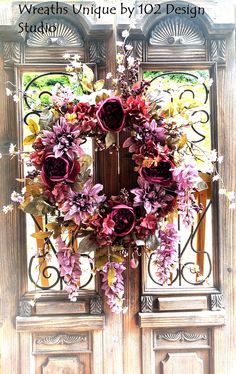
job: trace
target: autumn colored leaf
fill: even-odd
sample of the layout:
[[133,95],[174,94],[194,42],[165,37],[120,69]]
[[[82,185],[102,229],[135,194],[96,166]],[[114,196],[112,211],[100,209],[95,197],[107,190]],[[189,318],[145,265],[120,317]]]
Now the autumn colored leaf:
[[94,83],[94,87],[95,91],[97,91],[101,90],[104,86],[105,81],[102,79],[100,80],[99,80]]
[[23,145],[29,145],[33,143],[34,143],[34,142],[36,139],[37,135],[35,134],[31,135],[30,135],[26,137],[23,141]]
[[27,120],[27,124],[30,131],[34,134],[38,134],[39,130],[39,126],[37,122],[34,119],[30,118]]
[[110,267],[108,271],[108,286],[111,287],[112,287],[112,286],[116,280],[116,271],[114,267]]
[[49,231],[47,232],[40,231],[32,234],[31,235],[32,237],[36,239],[45,239],[51,236],[52,232]]

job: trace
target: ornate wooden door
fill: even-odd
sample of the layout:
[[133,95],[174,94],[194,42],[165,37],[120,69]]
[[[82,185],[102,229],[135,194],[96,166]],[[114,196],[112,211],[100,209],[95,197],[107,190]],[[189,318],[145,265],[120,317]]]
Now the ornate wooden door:
[[[0,273],[1,295],[1,365],[3,374],[75,373],[154,374],[182,373],[219,374],[233,372],[233,325],[232,320],[233,298],[233,239],[235,235],[233,228],[233,213],[226,210],[223,202],[219,201],[213,188],[211,195],[198,195],[199,200],[211,204],[212,221],[200,216],[201,224],[195,232],[197,238],[196,259],[196,263],[203,273],[201,281],[194,272],[195,281],[189,280],[184,271],[186,263],[192,260],[192,255],[182,256],[185,245],[179,249],[179,268],[171,286],[164,288],[159,285],[152,273],[152,260],[143,258],[138,269],[127,269],[125,277],[127,313],[119,315],[112,313],[103,298],[98,279],[90,286],[81,290],[78,302],[70,304],[63,290],[50,287],[47,279],[39,298],[35,298],[35,288],[29,288],[29,274],[30,258],[26,250],[25,220],[21,213],[15,211],[13,215],[1,216],[1,269]],[[230,166],[235,164],[235,131],[233,117],[235,95],[232,86],[235,75],[235,41],[233,30],[232,7],[227,19],[223,19],[222,6],[219,1],[202,2],[207,14],[193,18],[177,15],[171,17],[164,12],[159,16],[152,14],[141,17],[130,35],[130,42],[141,61],[141,74],[157,73],[206,71],[214,81],[209,97],[212,143],[226,159],[221,171],[225,180],[233,188],[235,169]],[[27,72],[43,73],[50,72],[59,73],[64,67],[63,53],[79,53],[83,61],[90,63],[98,78],[104,78],[107,72],[115,73],[115,43],[128,20],[118,19],[117,25],[92,23],[84,17],[70,13],[67,17],[57,16],[57,22],[61,24],[59,33],[42,37],[29,33],[20,37],[15,31],[15,25],[6,26],[4,18],[0,27],[1,111],[1,153],[8,153],[9,143],[17,144],[22,135],[21,128],[22,109],[5,96],[5,82],[10,81],[21,87],[23,74]],[[95,159],[95,179],[105,185],[106,193],[115,194],[123,187],[129,188],[134,185],[135,175],[130,172],[133,168],[132,161],[124,150],[120,149],[118,153],[97,152]],[[1,160],[2,181],[1,186],[2,203],[8,201],[10,192],[15,188],[15,178],[19,172],[16,160]],[[206,234],[207,230],[212,231],[212,249],[209,254]],[[17,5],[13,5],[13,19],[17,18]],[[28,21],[29,15],[23,14],[20,20]],[[34,22],[40,22],[42,18],[34,16]],[[203,259],[202,250],[207,253]],[[124,133],[118,141],[123,141]],[[210,282],[202,286],[206,279]]]

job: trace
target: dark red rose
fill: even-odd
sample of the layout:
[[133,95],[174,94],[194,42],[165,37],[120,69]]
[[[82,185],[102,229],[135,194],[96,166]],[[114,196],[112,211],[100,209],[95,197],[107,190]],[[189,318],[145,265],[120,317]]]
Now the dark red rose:
[[102,103],[97,112],[97,115],[98,123],[102,131],[109,132],[119,132],[123,129],[125,122],[125,113],[120,99],[116,97],[112,97],[107,99]]
[[74,113],[76,113],[79,127],[82,133],[83,132],[88,132],[92,130],[97,124],[96,111],[97,110],[95,105],[91,105],[88,103],[78,102],[74,108]]
[[47,153],[44,160],[42,168],[41,175],[43,181],[47,186],[52,187],[57,183],[64,181],[71,183],[74,183],[77,176],[80,170],[80,166],[78,162],[70,159],[65,155],[56,158],[53,153]]
[[124,204],[119,204],[121,205],[114,206],[112,209],[112,213],[111,211],[110,216],[115,223],[114,230],[114,235],[116,236],[120,236],[122,237],[130,233],[133,229],[135,225],[135,215],[132,207],[130,207]]
[[162,157],[157,161],[153,160],[153,162],[150,167],[149,165],[148,167],[144,166],[141,167],[140,172],[141,177],[149,183],[151,183],[155,184],[156,183],[165,186],[169,186],[171,185],[173,181],[173,177],[171,169],[175,166],[174,165],[168,158]]

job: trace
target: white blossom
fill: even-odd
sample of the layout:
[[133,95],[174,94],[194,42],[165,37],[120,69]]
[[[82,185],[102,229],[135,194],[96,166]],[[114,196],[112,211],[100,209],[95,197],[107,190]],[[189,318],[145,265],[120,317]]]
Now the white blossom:
[[11,204],[6,206],[5,204],[2,209],[2,210],[4,214],[6,214],[11,211],[13,210],[13,205]]
[[134,64],[134,57],[130,56],[127,58],[127,61],[129,65],[129,66],[133,66]]
[[125,46],[125,48],[127,51],[131,51],[133,48],[133,46],[129,44]]
[[117,70],[119,73],[123,73],[125,70],[125,66],[123,65],[119,65],[117,69]]
[[112,73],[110,72],[108,72],[106,76],[106,79],[111,79],[112,77]]
[[13,191],[11,195],[11,200],[14,202],[18,203],[22,203],[24,199],[23,196],[22,196],[18,193],[15,191]]
[[0,154],[0,158],[1,160],[3,156],[1,152]]
[[11,96],[12,95],[12,91],[8,88],[6,88],[6,94],[7,96]]
[[16,149],[16,145],[15,145],[12,143],[11,142],[9,149],[9,154],[12,156],[16,154],[17,153]]
[[70,59],[70,54],[66,53],[63,55],[64,60],[65,59]]
[[210,161],[212,162],[216,162],[217,160],[217,153],[216,149],[213,149],[210,154],[209,157]]
[[218,181],[220,179],[219,174],[218,176],[217,174],[213,176],[212,181],[215,182],[213,181]]
[[81,56],[77,54],[76,54],[73,56],[74,60],[80,60]]
[[219,190],[219,194],[221,195],[225,195],[226,193],[226,189],[222,188],[220,189]]
[[127,38],[129,35],[129,31],[128,30],[124,30],[122,33],[122,36],[123,38]]
[[19,102],[19,100],[20,100],[18,95],[14,94],[13,97],[13,101],[15,102]]
[[121,41],[117,41],[116,44],[118,47],[122,47],[124,43]]
[[224,157],[225,156],[219,156],[217,160],[220,165],[223,161]]

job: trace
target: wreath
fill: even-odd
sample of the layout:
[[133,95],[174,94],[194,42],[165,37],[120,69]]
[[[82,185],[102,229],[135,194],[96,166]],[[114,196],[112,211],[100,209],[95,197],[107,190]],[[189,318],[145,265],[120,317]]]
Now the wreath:
[[[81,277],[80,252],[95,251],[94,269],[102,275],[102,286],[111,310],[118,313],[124,309],[124,288],[123,273],[128,265],[135,269],[138,265],[138,258],[143,253],[150,254],[155,252],[156,256],[155,264],[158,281],[161,285],[167,284],[178,259],[177,250],[179,235],[176,226],[167,219],[170,214],[178,212],[185,225],[190,226],[194,219],[194,215],[204,208],[196,203],[195,192],[208,187],[199,176],[198,158],[202,159],[215,180],[221,179],[216,168],[217,162],[222,162],[222,157],[218,157],[214,149],[209,155],[188,139],[188,128],[193,125],[193,116],[199,108],[203,111],[204,103],[173,95],[159,87],[154,100],[150,81],[138,81],[139,61],[132,56],[132,46],[127,43],[128,32],[126,30],[123,42],[118,42],[117,65],[117,77],[113,78],[110,72],[106,77],[111,80],[112,89],[108,90],[103,89],[104,81],[100,80],[94,83],[94,72],[86,65],[80,62],[79,57],[67,54],[63,57],[68,60],[67,73],[71,75],[72,87],[64,87],[58,83],[54,88],[49,106],[40,113],[39,124],[30,115],[25,118],[30,134],[23,141],[24,146],[31,146],[30,150],[18,150],[11,144],[10,155],[17,155],[31,167],[24,180],[25,186],[22,193],[13,192],[11,198],[22,210],[35,216],[49,214],[51,218],[44,231],[33,234],[35,238],[43,238],[45,242],[44,252],[49,250],[51,240],[55,240],[60,274],[64,279],[71,300],[76,300]],[[84,153],[83,144],[91,136],[94,140],[97,151],[109,148],[112,153],[119,149],[115,142],[115,135],[124,131],[127,135],[126,140],[119,146],[127,149],[132,156],[137,177],[137,187],[130,190],[122,188],[118,196],[105,196],[102,184],[94,184],[89,167],[92,163],[92,158]],[[234,196],[222,188],[229,198],[232,208]],[[131,252],[131,260],[127,262],[127,256]],[[7,94],[12,96],[13,92],[8,89]],[[4,207],[6,213],[12,206]],[[25,98],[30,93],[24,92]],[[78,248],[75,244],[79,238]]]

